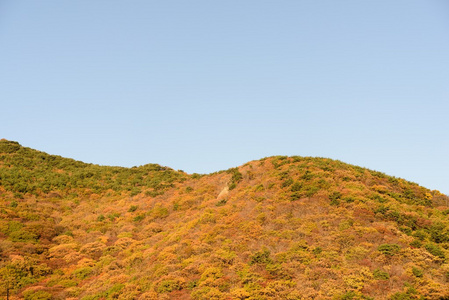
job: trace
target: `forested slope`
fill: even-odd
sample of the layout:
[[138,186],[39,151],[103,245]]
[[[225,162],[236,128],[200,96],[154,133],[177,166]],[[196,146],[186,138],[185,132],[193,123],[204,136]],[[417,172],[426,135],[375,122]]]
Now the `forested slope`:
[[449,198],[436,191],[431,191],[405,180],[326,158],[294,157],[272,157],[250,162],[240,167],[207,175],[189,174],[152,164],[133,168],[99,166],[51,155],[21,146],[15,142],[1,140],[0,149],[0,296],[11,299],[320,299],[449,299]]

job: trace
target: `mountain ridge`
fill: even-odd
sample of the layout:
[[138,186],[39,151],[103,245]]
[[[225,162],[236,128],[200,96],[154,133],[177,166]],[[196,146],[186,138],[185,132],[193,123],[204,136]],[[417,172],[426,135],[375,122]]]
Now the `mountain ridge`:
[[44,299],[329,299],[447,299],[449,287],[449,198],[440,193],[383,173],[325,158],[275,156],[249,162],[241,166],[205,175],[190,174],[153,164],[130,168],[101,166],[79,162],[20,146],[17,142],[1,140],[0,145],[0,261],[0,294],[9,298]]
[[[11,153],[22,149],[30,151],[37,151],[38,153],[48,157],[51,159],[55,159],[56,158],[64,160],[71,161],[75,164],[80,165],[84,167],[89,166],[93,166],[103,168],[113,168],[126,170],[131,169],[141,169],[147,167],[159,168],[169,170],[176,171],[175,169],[167,166],[162,166],[159,164],[154,163],[150,163],[138,166],[128,167],[112,165],[102,165],[94,163],[87,163],[82,161],[64,157],[59,155],[54,155],[50,154],[27,147],[24,147],[17,142],[8,140],[3,138],[4,139],[0,139],[0,151],[12,151]],[[364,167],[360,167],[356,165],[346,163],[339,160],[329,158],[321,157],[314,157],[308,156],[302,158],[313,159],[326,159],[364,169],[374,172],[382,173],[383,175],[407,181],[415,185],[420,185],[416,183],[406,179],[387,174]],[[221,170],[208,173],[187,173],[182,170],[178,170],[176,172],[184,173],[191,176],[205,176],[212,175],[218,173],[228,171],[226,170]],[[288,157],[283,155],[276,155],[274,156],[266,157],[259,159],[254,160],[237,167],[231,167],[231,169],[239,168],[251,162],[263,160],[271,158]],[[440,193],[439,191],[435,190],[436,192]],[[298,156],[292,156],[295,157],[300,157]]]

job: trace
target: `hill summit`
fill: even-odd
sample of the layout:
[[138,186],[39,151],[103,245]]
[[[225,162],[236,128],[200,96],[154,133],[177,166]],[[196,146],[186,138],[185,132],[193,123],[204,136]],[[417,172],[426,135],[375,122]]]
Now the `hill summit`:
[[101,166],[52,155],[25,147],[16,142],[0,140],[0,296],[9,299],[246,299],[449,299],[449,198],[437,191],[432,191],[406,180],[327,158],[276,156],[249,162],[242,166],[206,175],[188,174],[155,164],[130,168]]

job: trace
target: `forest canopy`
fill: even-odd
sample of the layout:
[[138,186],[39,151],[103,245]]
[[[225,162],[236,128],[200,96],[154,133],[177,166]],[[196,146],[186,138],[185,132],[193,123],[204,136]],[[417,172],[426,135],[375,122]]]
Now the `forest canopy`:
[[8,299],[320,299],[449,299],[449,198],[437,191],[432,191],[406,180],[327,158],[275,156],[249,162],[242,166],[206,175],[188,174],[155,164],[130,168],[103,166],[89,164],[23,147],[17,142],[0,140],[0,296]]

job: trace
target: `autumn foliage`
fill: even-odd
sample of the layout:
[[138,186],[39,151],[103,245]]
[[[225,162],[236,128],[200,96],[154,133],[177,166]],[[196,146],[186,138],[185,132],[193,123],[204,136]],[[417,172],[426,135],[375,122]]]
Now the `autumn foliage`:
[[99,166],[51,155],[24,147],[15,142],[1,140],[0,148],[0,298],[13,299],[248,299],[449,299],[449,198],[437,191],[432,191],[405,180],[326,158],[276,156],[250,162],[240,167],[207,175],[189,174],[153,164],[131,168]]

